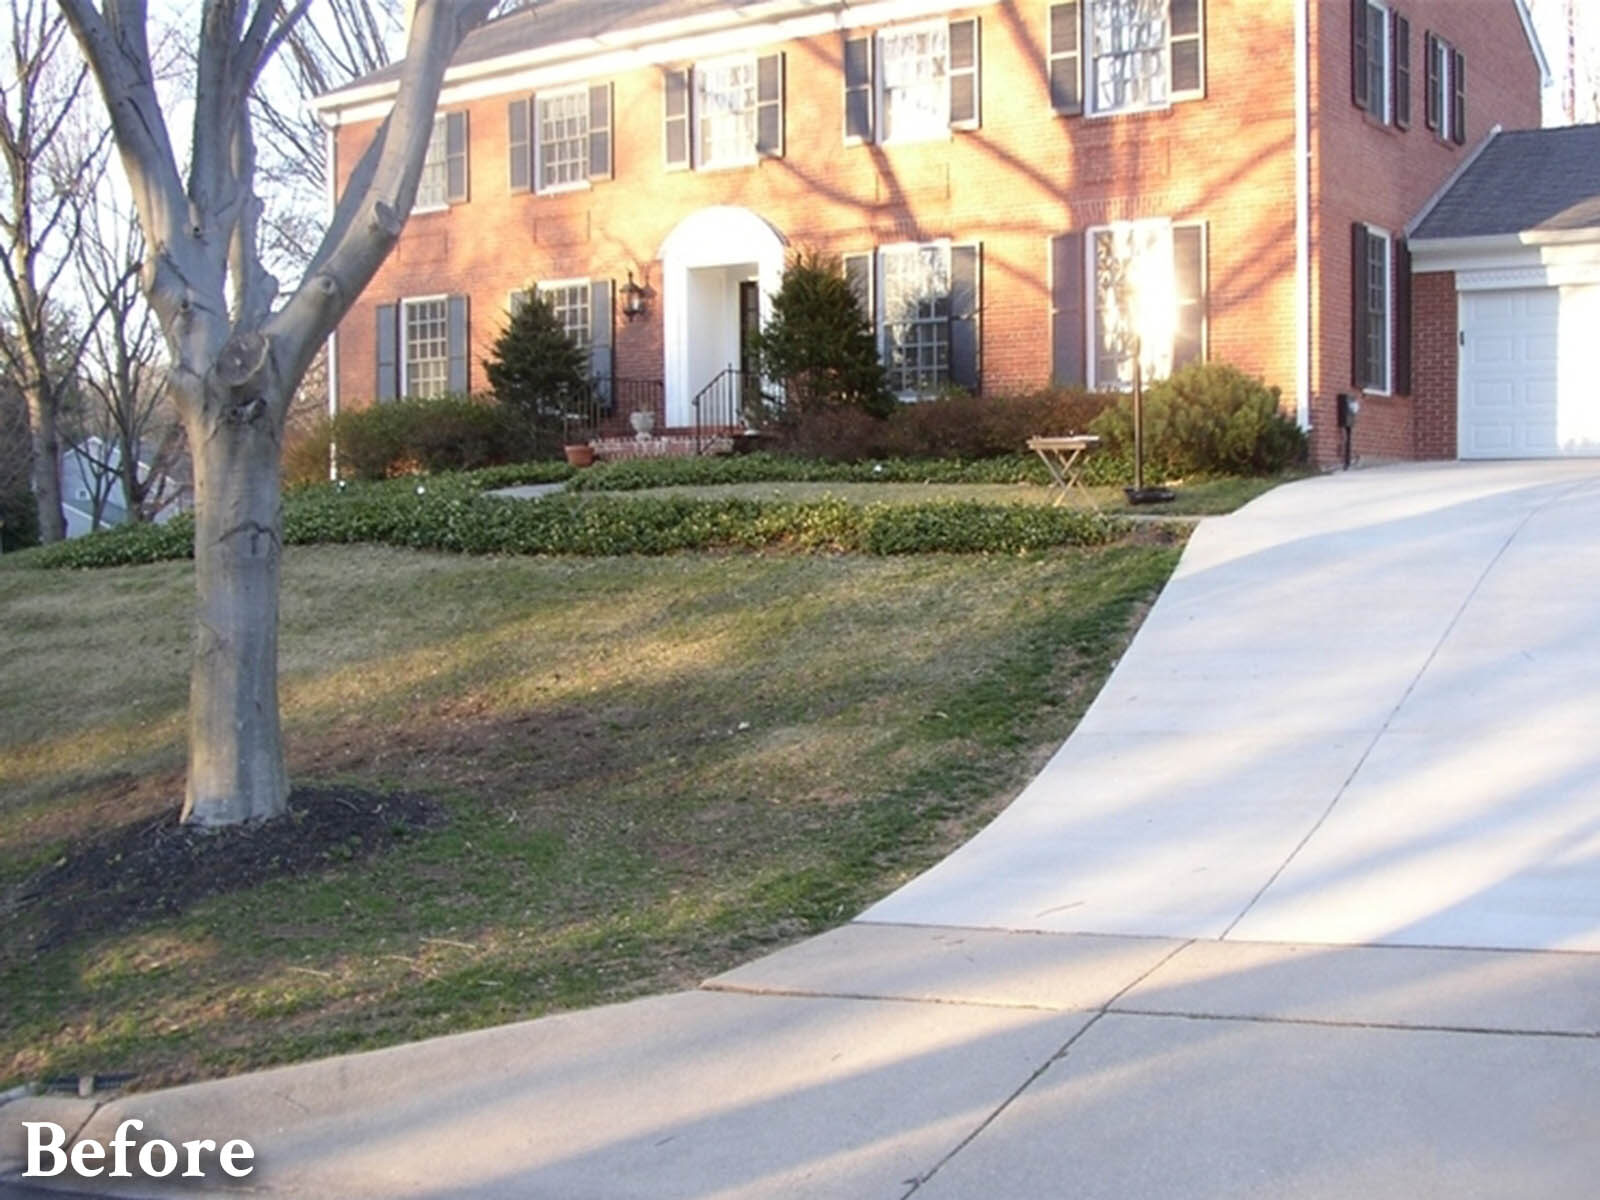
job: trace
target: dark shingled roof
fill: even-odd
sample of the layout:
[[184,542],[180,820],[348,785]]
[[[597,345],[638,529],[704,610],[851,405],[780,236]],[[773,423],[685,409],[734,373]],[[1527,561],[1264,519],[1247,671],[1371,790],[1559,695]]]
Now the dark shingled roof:
[[[552,45],[688,17],[725,13],[731,22],[750,0],[542,0],[486,23],[469,34],[453,58],[451,66],[458,67]],[[335,97],[341,92],[398,79],[401,66],[394,64],[328,93]]]
[[1560,128],[1499,133],[1446,193],[1413,233],[1413,239],[1454,238],[1520,233],[1600,229],[1600,124]]

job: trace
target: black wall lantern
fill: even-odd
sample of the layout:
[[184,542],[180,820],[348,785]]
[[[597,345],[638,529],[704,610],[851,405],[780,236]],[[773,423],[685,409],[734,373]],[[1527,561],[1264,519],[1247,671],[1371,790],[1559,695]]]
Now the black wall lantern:
[[626,284],[621,288],[622,310],[624,315],[630,322],[640,317],[648,315],[649,301],[654,298],[655,292],[647,284],[642,286],[636,282],[630,268]]

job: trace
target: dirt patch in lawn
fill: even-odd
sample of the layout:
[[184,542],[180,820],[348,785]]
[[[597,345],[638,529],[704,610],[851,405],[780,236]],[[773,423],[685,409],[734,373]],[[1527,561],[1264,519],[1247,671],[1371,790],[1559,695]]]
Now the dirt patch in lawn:
[[374,855],[418,832],[443,825],[446,813],[432,801],[414,794],[383,794],[351,788],[297,788],[290,794],[288,814],[271,821],[211,830],[182,825],[175,805],[161,817],[134,821],[78,846],[16,887],[0,904],[0,919],[20,925],[24,936],[8,938],[12,949],[1,957],[45,951],[81,935],[98,933],[184,911],[206,898],[252,888],[271,879],[297,876]]

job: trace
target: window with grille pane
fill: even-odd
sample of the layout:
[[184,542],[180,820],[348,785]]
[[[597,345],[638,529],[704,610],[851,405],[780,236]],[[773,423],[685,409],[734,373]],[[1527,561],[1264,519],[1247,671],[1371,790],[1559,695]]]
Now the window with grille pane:
[[447,206],[449,196],[447,119],[445,115],[438,115],[434,121],[419,182],[415,206],[417,210],[443,208]]
[[589,172],[589,93],[587,88],[580,88],[537,98],[537,116],[539,163],[539,190],[549,190],[587,182]]
[[1169,100],[1168,31],[1169,0],[1088,0],[1090,72],[1089,94],[1095,112],[1110,112],[1162,106]]
[[405,372],[405,392],[409,397],[434,397],[447,393],[449,377],[448,301],[444,298],[404,302]]
[[587,350],[591,340],[591,287],[587,280],[539,284],[539,292],[576,346]]
[[699,138],[699,165],[707,167],[753,163],[757,156],[757,68],[754,58],[736,58],[697,64],[694,70]]
[[1389,297],[1391,288],[1390,273],[1390,239],[1382,230],[1370,229],[1367,240],[1366,301],[1367,318],[1365,323],[1367,343],[1364,348],[1365,362],[1363,378],[1366,386],[1377,392],[1387,392],[1390,388],[1390,340]]
[[884,141],[905,141],[947,136],[949,125],[949,25],[943,21],[919,26],[883,30],[878,35],[881,90],[881,126]]
[[884,359],[891,389],[903,394],[932,394],[949,382],[951,265],[949,246],[939,242],[918,245],[889,247],[881,250]]

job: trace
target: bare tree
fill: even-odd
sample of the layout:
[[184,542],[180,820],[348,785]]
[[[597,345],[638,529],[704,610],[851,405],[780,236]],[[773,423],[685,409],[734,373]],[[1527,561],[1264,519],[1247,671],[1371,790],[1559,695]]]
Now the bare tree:
[[76,236],[84,182],[98,176],[94,163],[104,155],[104,132],[81,149],[89,158],[69,158],[57,136],[87,89],[88,71],[77,57],[63,52],[66,24],[46,0],[13,0],[5,70],[0,70],[0,158],[5,162],[0,184],[5,193],[0,209],[0,264],[6,289],[3,299],[11,317],[0,343],[0,361],[17,382],[26,403],[31,435],[32,475],[41,541],[58,541],[65,535],[60,476],[61,446],[59,427],[66,378],[77,368],[75,354],[52,354],[51,335],[62,307],[55,292],[71,260],[68,250]]
[[77,281],[86,301],[103,317],[90,329],[80,365],[81,398],[66,431],[71,450],[89,481],[97,517],[113,490],[120,492],[124,520],[133,523],[151,519],[178,497],[168,482],[184,444],[181,427],[166,400],[164,351],[160,329],[140,290],[139,277],[145,242],[134,215],[109,195],[86,197],[87,209],[74,250]]
[[286,811],[288,791],[277,696],[277,645],[282,520],[279,463],[285,416],[293,391],[323,342],[391,251],[414,204],[444,72],[463,36],[487,16],[494,0],[418,0],[394,105],[356,166],[324,236],[295,292],[277,306],[277,284],[262,263],[250,96],[262,69],[306,11],[311,0],[205,0],[197,39],[195,113],[187,178],[182,174],[152,77],[145,0],[59,0],[98,83],[148,246],[140,281],[168,342],[168,392],[187,430],[194,470],[197,613],[191,676],[188,768],[184,820],[212,826],[273,817]]

